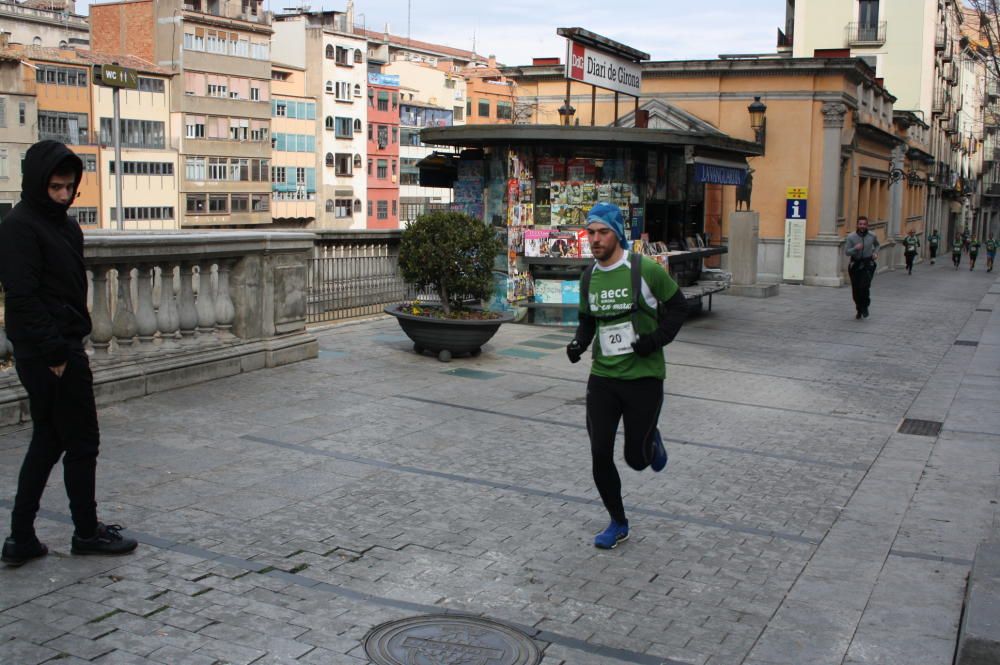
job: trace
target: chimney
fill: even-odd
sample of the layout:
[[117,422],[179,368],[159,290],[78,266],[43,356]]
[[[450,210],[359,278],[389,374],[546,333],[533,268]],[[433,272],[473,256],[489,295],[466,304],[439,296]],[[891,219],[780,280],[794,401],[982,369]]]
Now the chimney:
[[491,68],[496,68],[496,59],[495,55],[491,54],[488,57],[488,67]]

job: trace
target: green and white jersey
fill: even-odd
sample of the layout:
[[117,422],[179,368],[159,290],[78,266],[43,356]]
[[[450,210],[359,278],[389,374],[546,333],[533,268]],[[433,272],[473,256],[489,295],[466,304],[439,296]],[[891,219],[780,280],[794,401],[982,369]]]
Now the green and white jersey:
[[622,258],[612,266],[603,267],[596,262],[589,286],[588,302],[580,302],[580,311],[597,316],[597,328],[593,344],[593,359],[591,373],[598,376],[627,380],[643,378],[665,378],[664,350],[660,349],[643,358],[632,351],[630,346],[637,334],[649,334],[659,326],[656,317],[657,303],[671,299],[679,287],[666,270],[650,257],[642,256],[640,265],[641,285],[640,311],[637,330],[633,332],[631,311],[633,303],[638,301],[633,297],[629,252],[624,252]]
[[916,253],[920,245],[919,239],[915,236],[910,236],[908,235],[903,238],[905,252],[910,253]]
[[952,252],[955,254],[962,254],[964,243],[960,240],[958,240],[953,243]]
[[981,244],[979,240],[974,240],[970,242],[969,251],[970,255],[974,255],[978,254]]
[[988,253],[995,253],[997,249],[997,241],[992,239],[988,239],[985,244],[986,245],[986,249]]
[[931,247],[937,248],[940,238],[939,234],[935,233],[928,237],[928,240]]

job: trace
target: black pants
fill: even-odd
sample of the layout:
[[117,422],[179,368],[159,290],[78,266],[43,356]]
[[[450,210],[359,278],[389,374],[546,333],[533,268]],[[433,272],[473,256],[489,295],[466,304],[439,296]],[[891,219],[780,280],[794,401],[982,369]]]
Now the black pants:
[[904,257],[907,271],[909,272],[912,271],[913,266],[915,257],[916,257],[916,253],[904,252]]
[[938,248],[932,245],[929,248],[929,257],[932,262],[936,257],[937,249]]
[[30,413],[33,423],[32,437],[20,471],[11,524],[14,539],[29,539],[34,537],[34,522],[50,472],[61,456],[63,460],[64,483],[76,532],[85,537],[92,535],[97,526],[95,491],[96,463],[99,445],[99,432],[93,388],[93,379],[87,355],[81,349],[71,352],[63,377],[56,377],[42,359],[16,359],[17,374],[29,397]]
[[874,262],[867,260],[853,261],[849,267],[849,272],[852,288],[852,295],[858,313],[863,313],[867,311],[870,305],[870,287],[875,268]]
[[663,381],[656,378],[621,380],[591,375],[588,382],[586,403],[587,427],[590,438],[594,480],[605,507],[613,519],[622,523],[626,519],[621,492],[621,480],[614,461],[614,445],[619,421],[624,420],[624,456],[628,465],[637,471],[646,468],[652,460],[654,452],[653,443],[663,399]]

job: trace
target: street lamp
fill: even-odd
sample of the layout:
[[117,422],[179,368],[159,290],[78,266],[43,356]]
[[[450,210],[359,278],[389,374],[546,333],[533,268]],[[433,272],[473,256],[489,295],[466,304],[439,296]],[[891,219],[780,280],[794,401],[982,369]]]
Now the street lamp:
[[753,102],[747,107],[750,115],[750,125],[754,132],[755,136],[755,141],[761,148],[763,155],[766,135],[766,121],[765,114],[767,109],[766,105],[762,102],[760,96],[755,96]]
[[567,100],[558,110],[561,120],[561,125],[569,126],[576,109],[570,105]]

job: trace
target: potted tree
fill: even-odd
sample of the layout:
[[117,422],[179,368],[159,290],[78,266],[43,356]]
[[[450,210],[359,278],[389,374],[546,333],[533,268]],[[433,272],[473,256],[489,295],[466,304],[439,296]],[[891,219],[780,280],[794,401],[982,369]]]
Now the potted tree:
[[481,307],[481,302],[489,297],[493,289],[492,269],[495,257],[503,248],[493,229],[463,212],[435,211],[422,215],[402,232],[399,265],[404,282],[420,290],[432,289],[439,300],[432,302],[415,301],[387,306],[385,312],[396,317],[405,334],[413,341],[415,352],[432,351],[443,362],[450,361],[453,356],[461,354],[479,355],[482,347],[496,332],[501,324],[512,319],[512,312],[492,312]]

